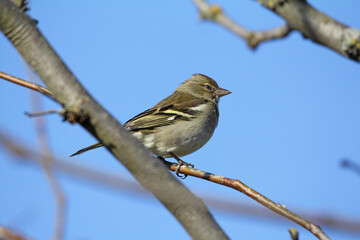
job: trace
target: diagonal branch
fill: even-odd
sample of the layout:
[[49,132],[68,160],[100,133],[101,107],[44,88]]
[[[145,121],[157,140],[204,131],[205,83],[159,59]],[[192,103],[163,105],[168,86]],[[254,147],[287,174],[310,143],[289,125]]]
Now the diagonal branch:
[[[232,188],[244,194],[266,207],[274,212],[287,218],[303,227],[312,233],[320,239],[329,239],[327,235],[322,231],[321,227],[297,215],[289,210],[285,207],[281,205],[274,202],[258,192],[248,186],[239,180],[225,177],[211,173],[196,169],[182,166],[180,172],[186,175],[195,177],[199,178]],[[175,172],[177,168],[177,164],[171,164],[170,169]]]
[[40,85],[24,80],[0,71],[0,78],[17,84],[32,90],[37,91],[41,93],[50,98],[53,98],[53,94],[46,88]]
[[15,47],[22,57],[34,70],[54,95],[55,99],[66,109],[82,120],[80,124],[104,144],[111,153],[129,170],[142,186],[154,194],[183,226],[193,239],[229,239],[215,221],[205,204],[193,194],[168,171],[165,165],[156,158],[138,141],[113,117],[93,99],[55,52],[36,26],[36,22],[22,12],[9,0],[0,0],[0,29]]
[[286,24],[270,30],[264,31],[253,31],[249,30],[235,22],[225,14],[223,12],[220,6],[216,5],[212,5],[208,4],[205,0],[193,0],[194,4],[197,6],[200,13],[201,18],[213,21],[221,25],[245,40],[250,48],[256,49],[259,44],[263,42],[276,39],[285,38],[292,30],[290,26]]

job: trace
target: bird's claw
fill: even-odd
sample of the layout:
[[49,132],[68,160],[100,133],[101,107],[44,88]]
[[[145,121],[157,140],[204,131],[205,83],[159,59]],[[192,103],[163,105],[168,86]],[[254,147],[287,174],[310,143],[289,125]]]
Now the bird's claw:
[[[184,179],[189,175],[181,173],[180,174],[180,170],[182,166],[185,166],[190,168],[194,168],[194,165],[190,163],[188,163],[182,160],[173,153],[171,152],[169,152],[169,153],[174,159],[178,161],[177,167],[176,167],[175,171],[174,171],[177,176],[183,179]],[[166,162],[168,162],[162,157],[158,156],[158,158]]]
[[178,161],[177,167],[175,171],[176,175],[181,178],[184,179],[189,175],[180,173],[180,168],[183,166],[185,166],[190,168],[194,168],[194,165],[183,161],[184,160],[179,159],[175,159]]

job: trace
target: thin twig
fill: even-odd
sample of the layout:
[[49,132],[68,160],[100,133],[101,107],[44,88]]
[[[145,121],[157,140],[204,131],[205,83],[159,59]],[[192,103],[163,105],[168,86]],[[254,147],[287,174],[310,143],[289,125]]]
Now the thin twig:
[[[179,172],[186,175],[195,177],[203,179],[222,185],[235,189],[243,193],[269,209],[287,218],[303,227],[308,230],[320,239],[323,240],[329,240],[329,237],[322,231],[321,227],[301,217],[290,211],[283,206],[274,202],[256,191],[243,183],[239,180],[225,177],[200,170],[183,166],[182,165]],[[172,171],[176,171],[177,167],[177,164],[166,162]]]
[[39,92],[48,97],[53,99],[53,95],[50,90],[40,85],[15,77],[8,74],[0,71],[0,78],[17,84],[25,87]]
[[219,24],[231,31],[237,35],[241,38],[245,40],[250,48],[255,49],[262,42],[286,37],[292,30],[290,26],[286,24],[282,26],[270,30],[264,31],[253,31],[249,30],[235,22],[230,18],[224,14],[220,6],[218,5],[212,5],[208,4],[205,0],[192,0],[197,7],[200,13],[201,18],[204,19],[210,20]]
[[[53,240],[59,240],[63,239],[64,234],[66,202],[66,199],[62,189],[51,167],[53,163],[54,159],[49,145],[49,141],[46,128],[45,118],[35,118],[34,121],[39,143],[41,150],[48,157],[40,162],[45,175],[47,180],[54,195],[56,203],[56,209],[54,229]],[[32,108],[34,112],[38,112],[42,111],[41,100],[39,95],[33,93],[31,96],[31,102]],[[29,76],[35,80],[36,80],[34,73],[28,68]]]
[[29,117],[35,117],[44,116],[50,114],[54,114],[54,113],[58,114],[62,116],[64,116],[65,112],[64,108],[59,110],[49,110],[40,112],[36,112],[32,113],[26,112],[24,113]]

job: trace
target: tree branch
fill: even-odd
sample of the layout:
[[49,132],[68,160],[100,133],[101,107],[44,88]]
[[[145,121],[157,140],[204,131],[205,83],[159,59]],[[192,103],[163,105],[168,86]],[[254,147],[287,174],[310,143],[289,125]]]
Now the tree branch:
[[[321,227],[301,217],[290,211],[285,207],[281,205],[274,202],[258,192],[248,186],[239,180],[225,177],[211,173],[196,169],[182,166],[180,172],[186,175],[196,177],[229,187],[239,191],[244,194],[271,210],[287,218],[303,227],[312,233],[320,239],[324,240],[329,239],[327,235],[322,231]],[[177,168],[177,164],[171,164],[170,169],[174,172]]]
[[26,62],[31,66],[54,95],[55,99],[66,109],[83,120],[79,123],[104,144],[111,153],[131,172],[141,185],[153,193],[179,221],[193,239],[229,239],[215,221],[204,203],[194,195],[170,173],[161,161],[152,156],[151,152],[148,150],[127,131],[89,95],[54,51],[36,27],[36,22],[22,12],[9,0],[0,0],[0,28],[18,51]]
[[3,79],[14,83],[32,90],[37,91],[52,99],[53,99],[53,96],[51,92],[46,88],[40,85],[24,80],[0,71],[0,78],[4,78]]
[[297,30],[302,33],[304,37],[311,39],[314,42],[327,47],[354,61],[360,62],[360,30],[344,25],[314,8],[304,0],[255,0],[284,19],[288,24],[266,31],[251,31],[236,23],[224,14],[220,6],[208,4],[205,0],[192,0],[198,8],[202,19],[211,20],[218,23],[233,32],[240,37],[246,40],[248,46],[254,49],[262,42],[286,37],[292,30]]
[[200,13],[200,17],[203,19],[210,20],[216,22],[234,33],[245,40],[250,48],[256,49],[259,44],[266,41],[283,38],[287,36],[292,30],[289,25],[285,25],[275,28],[271,30],[263,31],[253,31],[249,30],[242,26],[236,23],[226,15],[223,12],[220,6],[216,5],[212,5],[208,4],[205,0],[192,0],[197,7]]
[[275,13],[285,19],[290,26],[300,32],[306,37],[317,43],[330,48],[331,49],[350,59],[360,62],[360,31],[356,29],[347,26],[337,21],[314,8],[304,0],[256,0],[262,5]]

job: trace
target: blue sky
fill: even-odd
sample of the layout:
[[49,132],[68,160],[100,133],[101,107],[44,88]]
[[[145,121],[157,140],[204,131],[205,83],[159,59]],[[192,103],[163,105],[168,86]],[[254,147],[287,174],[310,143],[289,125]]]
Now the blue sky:
[[[99,2],[49,1],[30,1],[30,15],[39,21],[38,26],[67,65],[95,98],[122,123],[150,107],[173,92],[178,85],[194,73],[203,73],[215,79],[221,87],[231,90],[232,94],[221,99],[219,124],[212,139],[201,150],[183,158],[197,168],[240,180],[275,201],[285,205],[290,209],[304,209],[309,212],[322,212],[359,219],[360,176],[340,167],[340,159],[347,157],[360,165],[360,68],[358,63],[351,61],[328,49],[303,38],[299,33],[293,32],[285,39],[262,44],[255,52],[248,49],[243,41],[223,28],[212,23],[200,21],[192,1],[108,1],[104,4]],[[66,239],[189,239],[187,233],[158,201],[108,189],[57,173],[67,198]],[[0,147],[0,223],[20,230],[35,239],[50,239],[52,232],[55,207],[51,191],[39,167],[18,163]],[[54,153],[66,159],[131,178],[128,172],[103,148],[70,159],[66,157],[79,149],[96,141],[81,127],[62,122],[59,116],[53,115],[46,118],[51,147]],[[0,120],[1,129],[19,138],[35,149],[39,148],[33,121],[24,115],[23,111],[31,111],[30,91],[0,80],[0,94],[2,113]],[[294,227],[300,231],[301,239],[316,239],[310,233],[291,222],[281,224],[247,217],[235,217],[210,209],[220,225],[232,239],[289,239],[287,228]],[[269,29],[285,22],[253,1],[221,1],[224,11],[235,20],[252,29]],[[313,1],[316,7],[344,23],[360,29],[359,0],[340,1]],[[234,201],[257,204],[242,194],[218,185],[189,177],[182,182],[196,194],[205,193]],[[26,69],[19,55],[5,38],[0,36],[0,70],[27,80]],[[332,239],[359,240],[359,235],[323,228]],[[60,107],[43,97],[44,109],[56,109]]]

